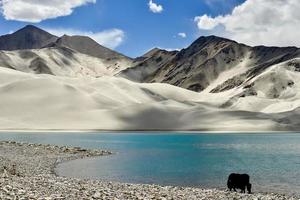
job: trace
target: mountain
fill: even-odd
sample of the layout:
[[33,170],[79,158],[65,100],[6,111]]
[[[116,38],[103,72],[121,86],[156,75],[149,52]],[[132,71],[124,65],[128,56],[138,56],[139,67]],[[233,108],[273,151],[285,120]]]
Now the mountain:
[[[300,130],[299,116],[300,112],[300,49],[293,47],[268,47],[262,46],[252,47],[223,38],[214,36],[200,37],[188,47],[179,51],[171,51],[155,48],[140,57],[132,59],[114,51],[101,46],[91,39],[83,36],[63,36],[59,38],[32,26],[28,26],[8,36],[15,37],[15,42],[23,44],[5,43],[0,47],[7,49],[0,51],[0,129],[90,129],[113,130],[214,130],[223,131]],[[26,39],[27,35],[31,38],[39,38],[38,42]]]
[[6,50],[8,51],[26,49],[38,49],[50,43],[55,41],[58,37],[51,34],[41,29],[31,25],[29,25],[19,30],[14,33],[2,36],[0,36],[0,50]]
[[155,73],[155,76],[150,79],[151,82],[163,82],[171,84],[191,90],[199,92],[204,90],[207,87],[224,71],[233,68],[241,62],[241,61],[246,59],[248,49],[245,45],[240,45],[233,41],[213,36],[208,37],[201,37],[187,48],[180,51],[173,60],[172,60]]
[[[141,59],[138,65],[120,72],[117,76],[125,77],[136,82],[149,83],[165,83],[194,91],[199,93],[201,97],[198,101],[212,106],[218,109],[228,109],[234,111],[238,110],[243,111],[262,113],[274,113],[291,112],[297,109],[300,105],[300,85],[298,84],[300,80],[300,49],[296,47],[271,47],[259,46],[253,47],[238,43],[234,41],[214,36],[210,36],[199,38],[187,48],[173,54],[159,64],[152,62],[148,63],[144,60],[154,60],[157,58],[155,52],[159,52],[159,50],[153,51],[149,53],[146,59]],[[289,119],[281,122],[288,126],[294,120]],[[145,73],[149,69],[151,73]],[[168,51],[164,53],[168,56]]]
[[149,77],[150,77],[159,69],[167,63],[174,58],[178,51],[171,51],[171,52],[164,50],[156,48],[154,48],[148,52],[144,55],[135,59],[133,62],[132,67],[126,69],[121,72],[118,76],[123,77],[129,79],[133,81],[142,82],[148,82]]
[[114,51],[100,45],[89,37],[81,36],[69,36],[65,35],[61,37],[54,36],[41,29],[31,25],[29,25],[12,34],[3,36],[0,37],[0,62],[0,66],[18,70],[23,72],[47,74],[72,77],[88,75],[96,77],[106,75],[113,75],[131,66],[132,64],[132,59]]
[[[206,91],[213,93],[223,92],[240,86],[251,87],[248,86],[252,79],[258,76],[272,66],[287,62],[286,66],[298,65],[298,60],[292,60],[300,57],[300,50],[295,47],[287,47],[283,48],[275,47],[263,47],[265,46],[252,47],[227,39],[214,36],[201,37],[187,48],[176,53],[166,52],[164,53],[172,55],[162,62],[158,64],[154,62],[150,63],[141,62],[136,66],[121,72],[120,76],[128,78],[135,81],[146,82],[153,82],[166,83],[199,92]],[[141,75],[140,71],[145,71],[144,68],[152,68],[151,73]],[[146,59],[149,60],[156,60],[156,53]]]
[[130,58],[114,51],[107,48],[97,43],[97,42],[90,38],[86,36],[72,36],[64,35],[56,40],[56,41],[46,45],[50,47],[55,46],[63,46],[68,47],[77,51],[81,53],[107,60],[114,59],[124,58],[125,59],[130,59]]
[[67,47],[77,51],[83,54],[99,58],[106,61],[105,62],[109,65],[109,68],[116,68],[119,70],[123,70],[127,68],[132,65],[132,59],[119,53],[109,49],[97,43],[97,42],[90,38],[85,36],[70,36],[64,35],[56,40],[56,41],[49,44],[45,47]]

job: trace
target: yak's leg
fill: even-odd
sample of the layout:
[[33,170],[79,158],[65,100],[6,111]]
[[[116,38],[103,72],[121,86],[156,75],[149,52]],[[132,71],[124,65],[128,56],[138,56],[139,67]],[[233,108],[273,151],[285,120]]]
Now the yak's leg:
[[236,188],[233,188],[234,192],[237,192]]
[[249,183],[247,186],[247,190],[250,195],[251,193],[252,185]]
[[241,189],[241,193],[245,193],[245,187],[244,185]]

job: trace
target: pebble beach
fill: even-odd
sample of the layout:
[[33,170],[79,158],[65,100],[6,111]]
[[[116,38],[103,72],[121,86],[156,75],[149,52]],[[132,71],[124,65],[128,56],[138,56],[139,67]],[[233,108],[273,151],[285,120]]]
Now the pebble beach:
[[76,159],[99,156],[110,156],[113,152],[98,150],[90,150],[77,147],[70,147],[49,145],[22,143],[3,141],[0,144],[0,199],[21,199],[25,200],[30,199],[52,200],[59,199],[95,199],[128,200],[126,199],[143,200],[153,199],[162,200],[192,200],[196,199],[203,200],[227,199],[238,200],[273,200],[300,199],[296,197],[280,194],[262,194],[258,193],[250,194],[244,194],[216,189],[206,189],[186,187],[180,187],[121,183],[92,180],[88,180],[60,177],[55,174],[55,167],[60,163]]

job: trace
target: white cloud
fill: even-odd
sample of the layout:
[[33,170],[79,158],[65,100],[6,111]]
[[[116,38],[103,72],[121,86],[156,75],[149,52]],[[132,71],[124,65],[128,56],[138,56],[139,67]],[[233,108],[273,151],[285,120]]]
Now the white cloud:
[[151,0],[150,0],[148,4],[150,11],[154,13],[161,13],[163,10],[163,6],[161,5],[159,5],[155,3]]
[[145,51],[146,53],[156,48],[161,50],[172,51],[180,51],[184,48],[167,48],[159,46],[155,46],[155,47],[150,48]]
[[[223,36],[251,45],[266,45],[289,46],[300,46],[299,27],[300,29],[300,5],[299,0],[247,0],[239,6],[236,6],[230,14],[213,17],[205,15],[195,17],[195,20],[200,30],[210,30],[211,33],[216,35]],[[219,27],[223,28],[222,29],[221,33]]]
[[201,29],[206,30],[210,30],[214,28],[218,25],[219,25],[222,18],[223,17],[219,16],[215,18],[213,18],[205,14],[206,15],[200,16],[195,17],[195,22],[197,22],[198,28]]
[[165,50],[168,51],[181,51],[183,49],[181,48],[160,48]]
[[0,0],[1,11],[3,15],[6,20],[12,20],[28,22],[37,23],[44,20],[72,14],[74,8],[90,3],[96,3],[96,0]]
[[187,34],[183,32],[179,33],[178,34],[179,37],[186,38],[187,36]]
[[109,48],[114,49],[123,43],[125,36],[125,32],[119,29],[114,29],[106,30],[99,32],[94,32],[82,31],[70,29],[52,29],[44,28],[44,29],[52,34],[57,36],[61,36],[65,34],[68,35],[72,36],[76,35],[87,36],[93,39],[102,45]]

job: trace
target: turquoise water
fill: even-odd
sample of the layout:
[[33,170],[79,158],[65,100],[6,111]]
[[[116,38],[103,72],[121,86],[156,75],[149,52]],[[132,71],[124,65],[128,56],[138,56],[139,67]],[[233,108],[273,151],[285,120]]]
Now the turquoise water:
[[160,133],[64,133],[60,134],[46,133],[10,133],[0,133],[0,140],[12,140],[39,143],[47,143],[61,145],[80,146],[86,148],[95,148],[104,149],[116,152],[116,155],[72,161],[61,164],[56,170],[61,175],[70,177],[85,178],[134,183],[145,183],[166,185],[208,187],[225,188],[227,176],[232,172],[243,173],[249,173],[254,191],[285,193],[300,195],[300,134],[220,134]]

